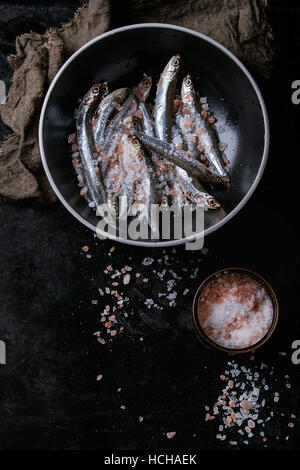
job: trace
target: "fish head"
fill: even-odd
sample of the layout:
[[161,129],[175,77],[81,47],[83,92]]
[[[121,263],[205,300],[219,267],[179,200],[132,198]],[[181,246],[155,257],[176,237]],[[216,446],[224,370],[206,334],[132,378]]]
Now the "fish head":
[[143,155],[142,154],[142,146],[140,142],[136,136],[132,133],[130,133],[128,137],[130,140],[131,149],[134,155],[141,159]]
[[163,71],[162,76],[163,79],[169,81],[173,81],[177,76],[179,70],[180,64],[180,55],[176,53],[169,61]]
[[112,93],[113,97],[117,103],[122,103],[125,99],[128,93],[128,88],[121,88],[116,90]]
[[142,128],[141,119],[134,115],[132,118],[132,124],[134,129],[137,130],[142,130]]
[[182,82],[181,93],[181,98],[184,104],[192,104],[194,103],[195,95],[195,91],[193,83],[190,75],[186,75],[188,76],[185,76]]
[[214,197],[207,193],[203,193],[202,195],[199,195],[194,198],[196,204],[201,207],[207,207],[211,209],[216,209],[220,207],[220,204],[216,201]]
[[85,96],[84,95],[83,101],[85,105],[89,106],[97,100],[102,96],[103,96],[103,92],[105,92],[105,86],[107,89],[107,85],[104,85],[104,89],[102,84],[106,82],[101,82],[92,86],[92,87]]
[[152,84],[152,77],[148,76],[149,77],[145,77],[137,86],[135,90],[135,95],[138,99],[140,101],[145,102],[150,92]]

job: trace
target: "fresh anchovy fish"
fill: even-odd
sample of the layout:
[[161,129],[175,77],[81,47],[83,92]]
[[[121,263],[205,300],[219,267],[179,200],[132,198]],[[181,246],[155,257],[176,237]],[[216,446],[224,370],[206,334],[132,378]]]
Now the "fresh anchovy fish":
[[157,182],[155,182],[156,175],[155,174],[155,170],[153,167],[153,163],[152,161],[144,150],[141,144],[137,138],[134,135],[131,139],[131,143],[132,147],[137,159],[141,159],[145,162],[146,166],[146,172],[148,176],[149,174],[150,180],[150,189],[149,193],[150,199],[151,204],[158,204],[160,199],[160,195],[158,194],[157,187]]
[[[176,171],[177,177],[184,193],[186,194],[187,198],[196,204],[207,209],[208,208],[215,209],[221,206],[210,194],[208,194],[204,188],[200,190],[193,184],[193,178],[189,176],[187,172],[183,169],[177,166]],[[172,128],[172,140],[173,144],[182,145],[182,136],[179,130],[175,124]]]
[[102,100],[97,109],[94,116],[94,120],[98,120],[97,121],[94,127],[94,137],[96,145],[101,149],[104,143],[105,139],[105,131],[108,120],[115,109],[116,109],[117,105],[122,103],[126,97],[128,90],[127,88],[122,88],[112,92],[103,99]]
[[105,132],[108,119],[119,103],[123,102],[127,94],[128,88],[122,88],[115,91],[108,95],[103,99],[98,107],[94,116],[94,119],[97,119],[96,125],[94,127],[94,139],[96,148],[100,154],[99,159],[98,157],[101,174],[104,175],[109,161],[109,159],[103,151],[103,147],[105,143]]
[[219,147],[219,143],[215,132],[209,123],[206,117],[203,116],[201,106],[198,101],[195,89],[189,74],[183,79],[181,91],[181,97],[183,104],[183,113],[186,108],[190,112],[190,116],[196,121],[198,142],[203,148],[203,152],[209,162],[212,164],[219,176],[223,177],[228,176],[228,172],[225,168],[225,164]]
[[172,106],[180,62],[180,55],[175,55],[170,60],[164,69],[161,75],[158,83],[155,103],[154,114],[156,138],[166,142],[170,141],[172,110]]
[[151,149],[162,155],[171,162],[178,166],[202,181],[203,182],[219,185],[227,186],[228,178],[219,176],[212,172],[201,163],[193,157],[188,155],[185,151],[176,149],[174,145],[168,143],[147,135],[136,130],[132,130],[131,134],[135,135],[142,143]]
[[200,190],[195,187],[193,183],[193,179],[188,175],[186,171],[181,168],[177,167],[176,172],[179,182],[182,188],[188,199],[189,199],[197,205],[206,209],[216,209],[220,207],[220,205],[213,196],[206,192],[205,187]]
[[171,188],[170,189],[171,205],[174,205],[178,207],[178,208],[182,208],[183,207],[185,203],[186,197],[179,182],[176,174],[174,169],[172,169],[170,173],[170,184]]
[[106,88],[102,89],[102,84],[100,83],[93,86],[85,95],[79,107],[78,113],[78,117],[76,126],[77,130],[77,142],[82,164],[83,173],[85,181],[90,197],[97,207],[104,203],[106,199],[105,191],[102,183],[98,177],[95,168],[97,163],[96,159],[97,157],[92,128],[92,119],[96,108]]
[[[200,152],[198,147],[199,143],[198,142],[198,138],[195,132],[192,132],[191,128],[186,129],[185,124],[191,117],[181,112],[183,111],[179,112],[175,118],[175,124],[178,130],[182,136],[180,144],[182,149],[189,151],[192,155],[200,161],[206,163],[207,161],[206,157]],[[175,144],[176,138],[175,142],[172,136],[172,140]]]
[[123,134],[119,142],[122,147],[122,150],[119,155],[120,170],[121,176],[123,183],[123,194],[127,204],[128,208],[132,205],[134,196],[135,167],[135,162],[132,155],[131,145],[127,135]]
[[151,208],[153,204],[157,204],[158,200],[157,192],[155,186],[152,181],[149,170],[149,167],[147,167],[147,158],[144,152],[141,144],[138,139],[134,136],[129,136],[131,144],[131,149],[136,161],[144,162],[141,164],[144,165],[144,172],[142,169],[140,176],[138,179],[138,194],[135,194],[136,199],[136,203],[140,203],[144,204],[145,208],[145,212],[147,217],[148,222],[153,232],[158,232],[158,228],[151,219]]
[[[171,130],[172,108],[173,100],[180,63],[180,55],[178,54],[171,58],[165,67],[160,77],[157,87],[154,112],[155,130],[156,137],[165,142],[170,142]],[[166,176],[167,181],[172,185],[172,165],[167,160],[166,165],[168,170]]]
[[[157,163],[157,154],[153,150],[149,150],[150,155],[152,164],[151,166],[157,176],[157,179],[155,179],[155,184],[160,196],[158,202],[164,207],[168,207],[168,183],[165,175],[161,172],[159,167]],[[149,114],[146,106],[144,102],[139,103],[139,110],[141,111],[143,120],[143,128],[145,134],[153,137],[155,136],[154,131],[152,120]],[[146,161],[149,161],[146,154]]]
[[109,155],[112,151],[114,147],[116,135],[120,135],[121,124],[123,120],[126,116],[130,109],[134,106],[136,107],[136,101],[145,101],[147,98],[150,92],[152,84],[152,77],[147,77],[142,80],[128,97],[124,103],[121,109],[112,120],[107,129],[105,137],[105,143],[103,149],[104,153]]
[[110,211],[116,218],[119,214],[119,197],[122,193],[122,187],[123,185],[121,172],[120,165],[118,160],[112,161],[110,159],[107,169],[104,180],[104,185],[106,190],[107,198],[107,204]]

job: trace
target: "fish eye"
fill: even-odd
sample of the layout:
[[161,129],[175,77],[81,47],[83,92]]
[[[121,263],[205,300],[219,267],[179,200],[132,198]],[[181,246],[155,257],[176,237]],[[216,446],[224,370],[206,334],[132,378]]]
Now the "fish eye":
[[175,57],[172,62],[172,65],[176,67],[179,65],[179,61],[177,57]]
[[150,81],[148,79],[144,79],[143,84],[147,89],[150,85]]
[[191,83],[191,79],[187,78],[185,81],[185,85],[188,87],[191,86],[192,82]]
[[100,86],[99,85],[95,85],[92,89],[93,94],[94,93],[98,93],[100,90]]
[[133,140],[133,144],[135,147],[139,147],[139,141],[136,139]]

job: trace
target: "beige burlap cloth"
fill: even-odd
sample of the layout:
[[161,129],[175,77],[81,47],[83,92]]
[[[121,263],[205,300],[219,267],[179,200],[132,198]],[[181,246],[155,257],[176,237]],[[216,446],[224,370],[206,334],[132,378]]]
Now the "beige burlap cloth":
[[[107,0],[89,0],[76,12],[72,21],[56,29],[50,28],[45,34],[27,33],[16,38],[16,54],[8,57],[13,73],[12,83],[5,103],[0,106],[0,112],[4,123],[12,129],[12,133],[0,145],[0,202],[21,200],[28,198],[37,198],[42,201],[54,201],[55,197],[43,171],[38,147],[38,122],[43,99],[52,80],[66,59],[88,41],[110,29],[114,24],[113,13],[118,7],[118,3]],[[250,69],[267,77],[273,58],[271,29],[266,18],[267,0],[122,0],[122,8],[127,7],[127,18],[131,23],[150,22],[165,22],[192,28],[211,37],[225,46],[241,59]]]

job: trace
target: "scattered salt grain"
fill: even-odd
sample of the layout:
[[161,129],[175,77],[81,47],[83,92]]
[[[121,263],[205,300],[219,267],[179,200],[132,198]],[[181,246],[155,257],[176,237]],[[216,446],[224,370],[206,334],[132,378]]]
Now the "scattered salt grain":
[[149,257],[147,258],[145,258],[142,263],[144,266],[148,266],[152,264],[154,261],[155,260]]

